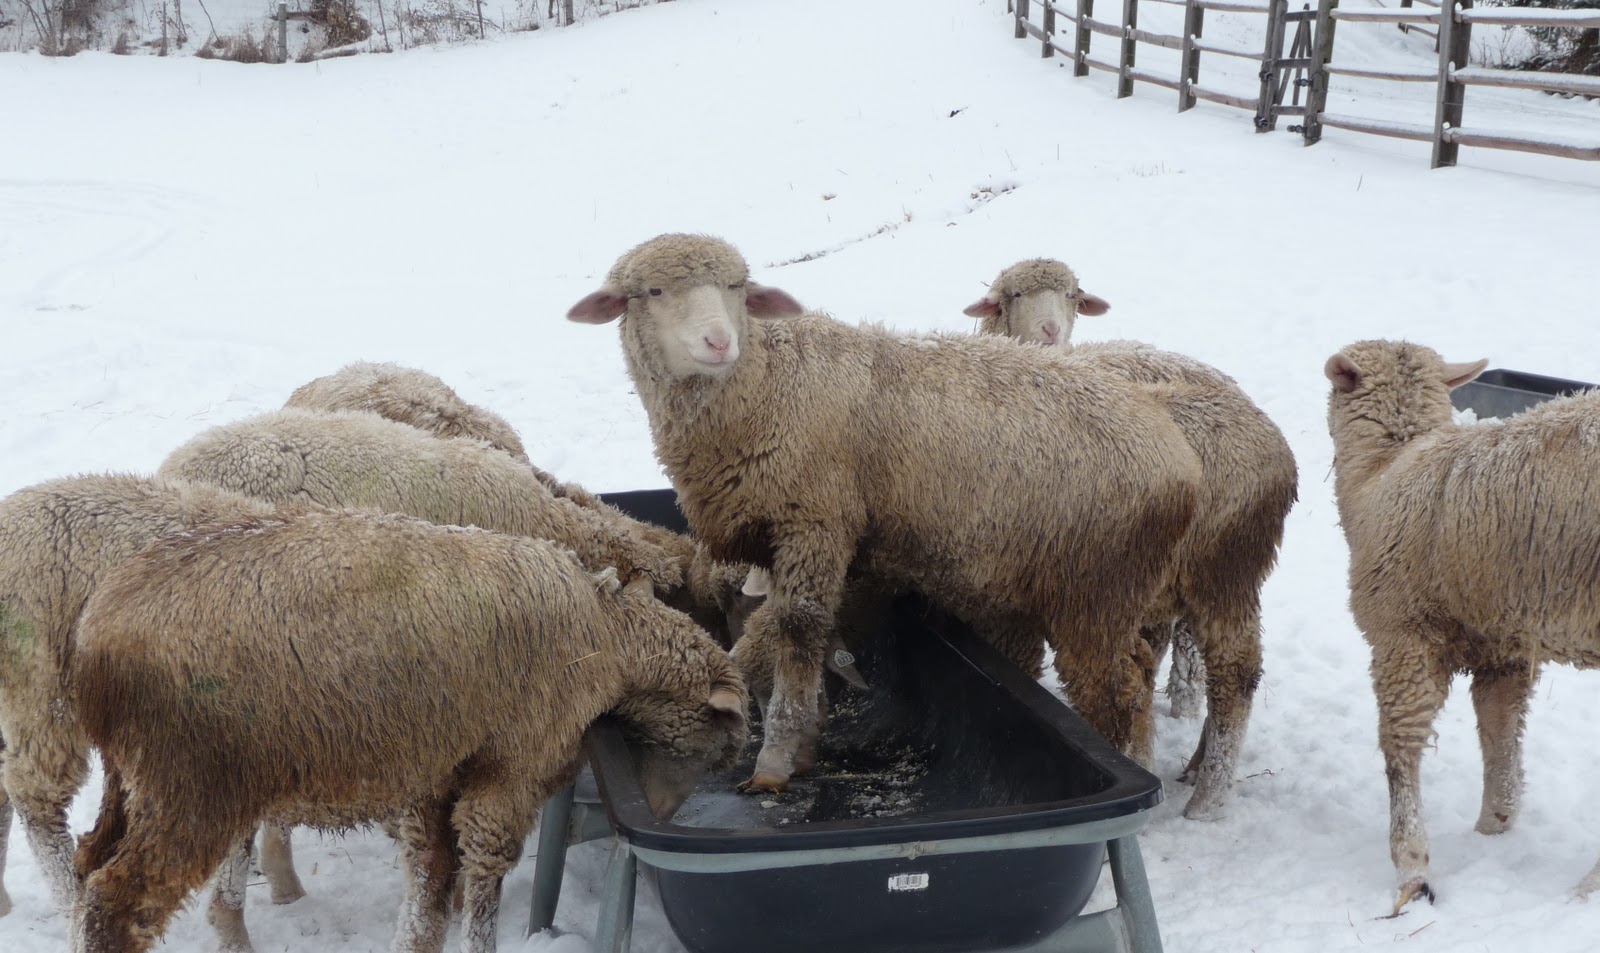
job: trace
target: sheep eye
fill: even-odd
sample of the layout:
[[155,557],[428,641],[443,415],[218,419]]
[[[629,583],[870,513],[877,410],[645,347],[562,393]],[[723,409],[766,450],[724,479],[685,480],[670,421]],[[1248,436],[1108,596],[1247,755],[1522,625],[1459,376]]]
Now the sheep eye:
[[649,288],[649,295],[659,297],[662,293],[662,289],[658,288]]
[[744,282],[735,282],[728,286],[729,290],[734,290],[736,291],[743,287]]
[[1010,298],[1015,299],[1022,297],[1022,292],[1012,292]]

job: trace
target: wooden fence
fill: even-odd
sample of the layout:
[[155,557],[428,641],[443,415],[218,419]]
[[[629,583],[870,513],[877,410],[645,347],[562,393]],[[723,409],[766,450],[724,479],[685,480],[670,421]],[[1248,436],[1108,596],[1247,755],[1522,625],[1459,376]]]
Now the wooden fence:
[[[1257,132],[1273,131],[1280,116],[1302,116],[1302,122],[1287,128],[1302,135],[1307,145],[1320,141],[1324,126],[1433,143],[1432,167],[1454,166],[1460,145],[1512,150],[1600,161],[1600,141],[1585,143],[1548,136],[1533,136],[1463,126],[1465,88],[1478,85],[1600,96],[1600,76],[1475,68],[1468,63],[1472,25],[1600,28],[1600,10],[1477,9],[1467,0],[1403,0],[1399,9],[1370,6],[1339,7],[1339,0],[1318,0],[1317,9],[1288,10],[1289,0],[1142,0],[1185,8],[1182,35],[1151,33],[1138,27],[1139,0],[1122,0],[1119,24],[1094,18],[1094,0],[1012,0],[1016,39],[1038,39],[1042,57],[1064,56],[1072,60],[1074,76],[1085,76],[1093,69],[1117,74],[1117,98],[1130,96],[1137,81],[1175,90],[1180,113],[1201,100],[1252,111]],[[1331,76],[1438,84],[1433,125],[1375,120],[1330,113],[1324,110]],[[1437,68],[1373,69],[1342,65],[1333,60],[1335,31],[1339,22],[1392,24],[1435,38],[1439,58]],[[1267,16],[1265,48],[1259,53],[1208,44],[1202,39],[1205,11],[1259,13]],[[1206,87],[1200,84],[1201,54],[1224,55],[1258,61],[1261,86],[1254,100]],[[1140,42],[1180,51],[1178,76],[1166,76],[1137,68],[1136,53]],[[1097,33],[1119,41],[1115,61],[1093,57],[1092,36]],[[1062,21],[1072,24],[1070,48],[1060,42],[1068,31],[1057,26]],[[1290,25],[1296,30],[1287,53],[1284,47]],[[1305,104],[1300,104],[1300,90],[1308,90]],[[1283,102],[1292,89],[1292,103]]]

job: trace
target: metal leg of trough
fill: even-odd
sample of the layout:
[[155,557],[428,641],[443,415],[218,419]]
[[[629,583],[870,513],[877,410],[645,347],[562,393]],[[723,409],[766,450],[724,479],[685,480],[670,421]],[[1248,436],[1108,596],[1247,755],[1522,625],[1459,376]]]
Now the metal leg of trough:
[[552,927],[562,885],[575,793],[575,785],[568,785],[547,801],[541,815],[530,918],[527,935],[532,935]]
[[630,844],[623,838],[617,836],[605,876],[603,893],[594,945],[595,953],[627,953],[630,947],[634,910],[637,861]]
[[1115,890],[1131,944],[1129,953],[1163,953],[1152,897],[1136,835],[1129,834],[1109,841],[1107,845]]

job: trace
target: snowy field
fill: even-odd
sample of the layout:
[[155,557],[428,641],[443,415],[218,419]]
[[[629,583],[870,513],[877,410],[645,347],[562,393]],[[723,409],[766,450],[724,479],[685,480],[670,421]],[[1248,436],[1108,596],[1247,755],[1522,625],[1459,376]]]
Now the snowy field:
[[[1595,222],[1600,219],[1600,166],[1463,149],[1461,168],[1429,172],[1426,146],[1332,130],[1310,150],[1291,134],[1252,135],[1246,114],[1206,103],[1179,117],[1170,92],[1149,86],[1119,103],[1107,76],[1079,80],[1011,35],[1003,0],[682,0],[588,22],[474,45],[272,68],[182,58],[0,55],[0,495],[53,476],[112,469],[151,472],[172,448],[204,428],[279,406],[295,386],[358,358],[425,367],[515,423],[539,465],[596,490],[665,486],[612,329],[562,320],[626,247],[665,230],[709,231],[739,244],[760,279],[847,320],[876,320],[907,330],[972,328],[962,312],[1000,268],[1024,256],[1062,257],[1113,310],[1078,323],[1080,339],[1132,337],[1196,356],[1234,375],[1288,435],[1300,462],[1301,492],[1266,599],[1265,671],[1230,813],[1214,824],[1181,818],[1187,788],[1174,782],[1200,724],[1160,719],[1157,767],[1168,792],[1142,842],[1167,950],[1318,953],[1392,946],[1413,951],[1590,951],[1600,935],[1600,904],[1571,901],[1569,891],[1600,855],[1598,676],[1553,668],[1540,683],[1528,727],[1526,804],[1514,831],[1491,839],[1474,833],[1481,763],[1465,686],[1449,701],[1423,769],[1437,900],[1383,921],[1393,899],[1385,788],[1364,644],[1346,609],[1345,548],[1332,499],[1323,360],[1357,338],[1400,337],[1428,343],[1452,359],[1600,381]],[[253,885],[247,915],[260,952],[387,950],[402,884],[384,836],[298,834],[296,846],[309,897],[277,908]],[[531,862],[508,879],[500,933],[502,949],[583,953],[593,927],[604,848],[575,849],[555,936],[524,940]],[[18,830],[5,874],[17,908],[0,922],[3,953],[64,951],[66,932]],[[1471,124],[1600,133],[1600,103],[1471,91]],[[1427,64],[1432,51],[1390,29],[1349,47],[1351,58]],[[1375,116],[1423,108],[1428,90],[1375,90],[1338,110]],[[211,949],[199,903],[172,923],[164,949],[179,953]],[[649,894],[642,896],[635,951],[678,950]],[[96,780],[74,806],[73,824],[86,830],[99,795]]]

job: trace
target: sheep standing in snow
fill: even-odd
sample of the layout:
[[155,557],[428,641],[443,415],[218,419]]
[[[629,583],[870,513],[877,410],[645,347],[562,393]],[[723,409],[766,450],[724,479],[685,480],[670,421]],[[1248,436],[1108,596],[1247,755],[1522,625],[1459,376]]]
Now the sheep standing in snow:
[[[1335,490],[1342,526],[1350,549],[1350,607],[1372,651],[1372,672],[1390,799],[1390,846],[1399,886],[1396,910],[1418,895],[1433,898],[1428,872],[1429,847],[1421,816],[1420,759],[1455,672],[1469,672],[1485,768],[1479,833],[1502,833],[1515,818],[1522,784],[1521,735],[1538,666],[1551,660],[1586,667],[1600,665],[1600,492],[1600,392],[1558,399],[1489,427],[1452,424],[1449,390],[1476,378],[1488,362],[1448,364],[1431,348],[1405,342],[1361,341],[1330,357],[1324,370],[1331,383],[1329,426],[1335,450]],[[1599,867],[1578,888],[1591,891],[1600,881]]]
[[[19,490],[0,501],[0,732],[5,754],[0,804],[0,833],[9,830],[13,803],[59,909],[70,910],[77,895],[77,880],[70,865],[74,845],[67,823],[67,807],[87,776],[89,742],[73,713],[66,673],[81,608],[108,571],[159,537],[218,521],[270,515],[273,506],[208,485],[111,474],[53,480]],[[262,859],[276,900],[283,903],[303,895],[290,860],[275,853]],[[4,868],[4,840],[0,840],[0,873]]]
[[424,371],[395,364],[394,363],[352,362],[335,373],[315,379],[296,389],[285,404],[286,409],[370,412],[439,436],[481,440],[525,463],[529,461],[523,443],[513,427],[501,415],[465,401],[440,378]]
[[409,880],[393,950],[441,950],[456,867],[463,882],[463,951],[493,951],[502,877],[519,859],[541,803],[578,773],[582,733],[602,713],[615,713],[639,750],[644,791],[658,817],[670,818],[706,769],[731,765],[747,739],[745,688],[727,656],[685,616],[657,602],[642,581],[621,589],[612,571],[592,575],[571,553],[547,541],[437,525],[393,514],[319,510],[235,523],[157,542],[107,576],[84,609],[73,672],[77,715],[107,764],[107,792],[99,819],[76,853],[85,888],[74,927],[80,953],[139,953],[154,944],[179,904],[254,826],[266,820],[342,829],[385,820],[400,842]]
[[[1201,460],[1202,484],[1196,515],[1178,549],[1179,573],[1146,617],[1142,632],[1160,659],[1169,642],[1175,646],[1171,693],[1175,715],[1198,707],[1197,688],[1184,674],[1204,675],[1209,705],[1200,741],[1182,776],[1197,785],[1184,814],[1196,818],[1216,817],[1231,786],[1261,670],[1260,591],[1276,560],[1287,515],[1297,497],[1297,469],[1292,451],[1282,433],[1229,376],[1192,358],[1128,341],[1098,342],[1073,347],[1068,337],[1075,308],[1092,299],[1096,315],[1109,305],[1081,291],[1075,275],[1063,262],[1036,258],[1003,270],[984,297],[966,309],[967,314],[984,316],[985,326],[1022,339],[1070,351],[1069,363],[1086,363],[1142,386],[1167,410]],[[1048,334],[1057,321],[1066,333]]]
[[779,651],[760,757],[745,790],[778,790],[805,761],[818,729],[817,695],[846,574],[850,567],[927,593],[996,642],[1026,669],[1039,670],[1047,640],[1064,686],[1091,724],[1118,746],[1137,749],[1149,735],[1150,658],[1136,632],[1140,614],[1163,586],[1194,506],[1200,463],[1166,413],[1133,385],[1092,368],[1070,368],[1058,354],[996,338],[911,339],[806,313],[786,293],[750,282],[747,264],[731,245],[706,236],[667,234],[625,253],[601,287],[570,309],[569,319],[600,324],[619,318],[628,370],[648,415],[657,450],[695,535],[717,558],[771,569],[771,596],[749,619],[747,639],[774,629]]
[[593,571],[615,566],[626,578],[647,574],[664,593],[675,592],[684,582],[681,557],[572,502],[554,497],[528,466],[475,440],[438,438],[372,414],[289,410],[269,413],[205,431],[170,454],[158,471],[165,477],[207,482],[277,503],[308,501],[330,506],[353,506],[412,515],[439,524],[470,525],[505,533],[551,539],[573,548]]
[[685,589],[672,604],[690,614],[725,645],[731,645],[742,616],[749,610],[736,592],[746,568],[711,563],[689,538],[631,518],[577,484],[564,482],[530,462],[520,437],[504,418],[485,408],[467,403],[445,382],[429,372],[390,363],[356,362],[297,388],[285,404],[286,409],[369,412],[443,438],[483,440],[529,466],[534,476],[557,498],[566,499],[613,523],[618,532],[641,538],[676,555],[691,572]]

